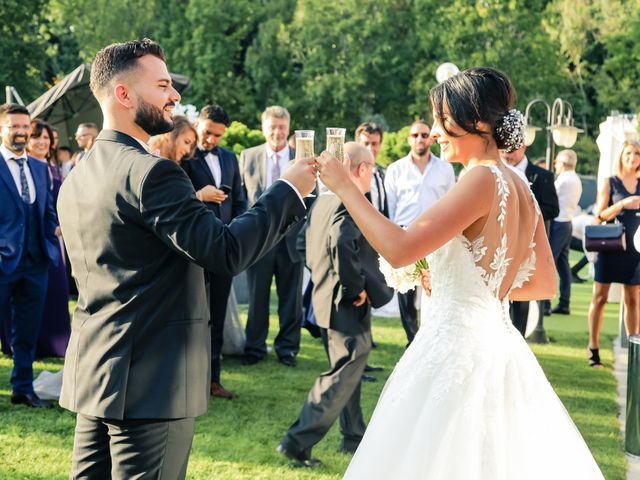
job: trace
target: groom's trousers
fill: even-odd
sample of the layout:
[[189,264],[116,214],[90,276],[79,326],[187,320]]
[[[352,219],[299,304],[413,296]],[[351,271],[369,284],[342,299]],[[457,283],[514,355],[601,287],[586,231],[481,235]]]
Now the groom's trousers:
[[98,479],[127,480],[149,478],[167,480],[185,479],[188,459],[194,433],[195,418],[175,419],[136,419],[120,420],[104,419],[78,414],[75,433],[70,479]]
[[371,347],[370,320],[367,318],[360,321],[349,322],[348,328],[340,329],[321,329],[330,363],[330,370],[320,375],[312,388],[298,418],[288,431],[282,443],[289,451],[310,453],[311,448],[324,437],[339,416],[343,439],[342,450],[355,451],[363,436],[366,428],[360,405],[360,391],[361,379]]

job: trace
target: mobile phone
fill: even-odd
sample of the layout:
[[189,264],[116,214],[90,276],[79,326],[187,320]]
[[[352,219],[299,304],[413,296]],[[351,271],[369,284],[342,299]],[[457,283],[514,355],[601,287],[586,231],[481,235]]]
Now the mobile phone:
[[231,191],[231,187],[225,184],[221,184],[218,188],[226,194],[228,195]]

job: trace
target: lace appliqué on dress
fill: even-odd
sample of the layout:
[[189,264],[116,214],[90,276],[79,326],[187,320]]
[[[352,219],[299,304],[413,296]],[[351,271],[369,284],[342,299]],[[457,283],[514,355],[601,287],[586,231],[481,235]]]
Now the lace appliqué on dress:
[[[500,244],[496,249],[489,267],[493,271],[489,272],[483,267],[478,264],[483,259],[487,252],[487,248],[484,244],[484,236],[480,236],[472,241],[461,235],[459,237],[472,254],[476,268],[494,297],[498,297],[501,285],[512,259],[507,257],[507,235],[503,232]],[[507,201],[510,193],[508,184],[504,178],[500,169],[494,166],[487,167],[493,172],[496,178],[497,188],[499,198],[499,213],[497,219],[501,229],[504,230],[506,214]]]

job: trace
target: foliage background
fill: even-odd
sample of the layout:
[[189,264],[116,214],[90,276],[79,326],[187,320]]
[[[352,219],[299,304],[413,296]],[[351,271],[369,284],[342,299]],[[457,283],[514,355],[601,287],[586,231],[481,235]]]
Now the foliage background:
[[[328,125],[346,125],[351,132],[360,121],[375,119],[388,130],[397,131],[418,117],[430,118],[427,92],[435,84],[434,71],[441,62],[452,61],[462,68],[478,65],[494,66],[509,74],[519,94],[518,107],[523,111],[528,101],[539,96],[551,103],[559,95],[573,104],[577,126],[586,130],[575,147],[581,158],[578,170],[591,173],[597,164],[597,148],[594,141],[600,124],[610,111],[637,112],[640,99],[640,0],[449,0],[167,0],[0,0],[0,53],[4,67],[0,72],[0,84],[16,86],[26,103],[33,100],[82,61],[90,61],[97,50],[108,43],[146,36],[156,39],[165,47],[170,70],[191,76],[191,84],[182,101],[200,106],[208,102],[218,102],[236,119],[252,129],[259,128],[259,114],[267,104],[283,104],[292,112],[292,128],[321,128]],[[544,155],[544,140],[538,139],[530,150],[531,159]],[[383,163],[390,161],[397,143],[391,142],[383,150]],[[541,125],[547,112],[540,105],[533,110],[534,118]]]

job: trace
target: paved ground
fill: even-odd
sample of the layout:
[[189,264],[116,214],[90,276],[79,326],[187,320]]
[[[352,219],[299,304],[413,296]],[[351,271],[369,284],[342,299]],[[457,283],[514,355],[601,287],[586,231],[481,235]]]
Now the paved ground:
[[[627,372],[628,360],[627,348],[621,347],[619,339],[614,342],[614,375],[618,384],[618,402],[620,406],[620,414],[619,418],[621,430],[624,438],[625,427],[626,411]],[[627,480],[640,480],[640,459],[634,458],[627,455],[628,466],[627,473]]]

